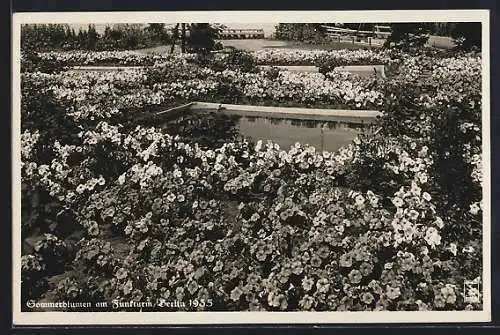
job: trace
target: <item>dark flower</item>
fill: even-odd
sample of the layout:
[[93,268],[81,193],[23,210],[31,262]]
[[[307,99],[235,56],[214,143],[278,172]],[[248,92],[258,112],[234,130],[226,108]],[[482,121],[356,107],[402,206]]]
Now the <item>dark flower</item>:
[[136,301],[136,302],[141,301],[142,297],[143,299],[143,294],[141,290],[137,289],[135,289],[132,293],[132,295],[131,300]]
[[204,301],[208,300],[209,296],[209,293],[207,289],[203,287],[198,290],[197,298]]
[[363,303],[368,305],[372,303],[374,300],[374,299],[373,295],[369,292],[365,292],[361,294],[360,299]]
[[122,289],[125,295],[129,294],[131,291],[132,293],[133,287],[131,279],[130,281],[129,279],[125,285],[123,285]]
[[273,253],[273,249],[271,245],[269,244],[265,244],[263,247],[263,252],[266,254],[271,254]]
[[319,248],[318,253],[319,257],[323,258],[324,259],[328,257],[330,253],[330,251],[328,247],[327,246],[323,246]]
[[191,295],[194,295],[198,289],[198,283],[196,281],[192,280],[190,281],[189,281],[187,285],[187,289]]
[[362,276],[361,272],[359,270],[353,269],[348,275],[349,279],[352,284],[357,284],[361,282]]
[[297,261],[292,262],[292,270],[291,268],[292,273],[296,275],[299,275],[303,272],[303,268],[302,264],[299,260],[295,260]]
[[310,261],[312,266],[315,267],[320,267],[322,263],[322,262],[321,258],[316,255],[312,256]]
[[299,305],[302,309],[307,310],[311,310],[315,304],[315,302],[314,298],[308,295],[306,295],[299,301]]
[[116,273],[115,276],[116,274],[117,279],[121,280],[126,278],[128,274],[127,270],[123,268],[119,268]]
[[184,299],[185,293],[184,287],[180,286],[178,287],[177,287],[175,292],[176,296],[177,299],[182,300]]
[[314,284],[314,280],[312,278],[304,277],[302,280],[302,288],[307,292],[311,290]]
[[361,272],[363,276],[367,276],[372,273],[373,269],[373,265],[372,264],[367,262],[362,262],[360,266],[360,272]]
[[386,289],[386,295],[388,299],[394,300],[398,298],[401,294],[400,288],[398,287],[387,286]]
[[99,227],[97,222],[95,221],[90,221],[88,228],[88,231],[89,235],[94,236],[98,236],[99,234]]
[[324,293],[328,292],[329,288],[330,288],[330,284],[327,278],[322,278],[317,281],[316,286],[319,293]]
[[245,294],[245,299],[247,302],[251,302],[255,301],[256,297],[256,294],[255,293],[250,291]]
[[241,296],[243,293],[243,291],[237,286],[231,291],[230,296],[231,300],[235,302],[239,301]]
[[258,260],[262,262],[266,260],[267,256],[267,254],[262,250],[257,250],[256,254],[255,255],[257,259]]
[[351,255],[349,254],[343,254],[342,256],[341,254],[339,261],[339,265],[342,267],[350,267],[352,266],[352,262],[353,260]]

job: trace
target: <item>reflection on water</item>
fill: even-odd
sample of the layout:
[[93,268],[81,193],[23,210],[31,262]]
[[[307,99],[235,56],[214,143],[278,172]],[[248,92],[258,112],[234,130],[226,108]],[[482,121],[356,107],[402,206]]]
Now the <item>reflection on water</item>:
[[297,142],[314,146],[316,149],[321,150],[335,151],[341,147],[350,143],[363,129],[362,125],[351,123],[344,123],[332,121],[301,120],[299,119],[285,119],[258,117],[251,117],[243,116],[238,119],[237,126],[240,134],[254,140],[271,140],[279,144],[282,149],[288,149]]
[[241,137],[247,138],[253,141],[262,140],[271,140],[287,150],[297,142],[310,145],[320,150],[336,151],[341,147],[351,143],[354,138],[363,131],[370,131],[365,125],[353,122],[325,121],[279,118],[269,118],[258,116],[249,116],[233,115],[229,110],[223,113],[206,110],[202,111],[190,112],[163,124],[163,128],[171,134],[178,134],[189,140],[198,142],[206,146],[218,146],[227,141],[231,141]]

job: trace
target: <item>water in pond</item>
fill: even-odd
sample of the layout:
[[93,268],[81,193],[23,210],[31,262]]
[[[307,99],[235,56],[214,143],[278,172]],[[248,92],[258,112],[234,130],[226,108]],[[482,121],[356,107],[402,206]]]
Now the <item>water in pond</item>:
[[172,135],[178,134],[191,141],[210,147],[217,147],[225,142],[244,137],[253,141],[262,140],[271,140],[280,145],[280,148],[287,150],[297,142],[314,146],[318,150],[334,151],[350,143],[361,132],[368,131],[368,127],[358,123],[351,122],[310,120],[300,119],[258,117],[233,114],[229,110],[222,113],[210,111],[192,111],[176,118],[163,123],[162,127]]

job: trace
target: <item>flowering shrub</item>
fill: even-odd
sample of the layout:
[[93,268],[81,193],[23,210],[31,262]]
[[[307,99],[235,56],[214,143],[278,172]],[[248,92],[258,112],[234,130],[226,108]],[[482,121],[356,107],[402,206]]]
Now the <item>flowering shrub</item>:
[[[184,60],[143,70],[108,74],[26,74],[23,84],[22,183],[27,192],[23,192],[23,206],[32,210],[21,218],[27,234],[35,225],[46,231],[62,209],[71,210],[81,235],[66,276],[56,287],[44,287],[27,295],[43,294],[46,289],[69,301],[130,301],[151,303],[145,310],[317,310],[448,310],[481,309],[483,304],[466,302],[462,288],[465,279],[481,278],[482,245],[481,150],[480,121],[481,101],[479,59],[466,56],[443,60],[403,61],[392,80],[377,82],[334,72],[327,74],[294,74],[287,72],[244,72],[239,69],[219,71],[190,65]],[[216,130],[217,116],[209,116],[204,124],[188,116],[165,126],[166,130],[130,123],[126,111],[177,99],[204,98],[212,100],[225,95],[278,102],[293,100],[303,103],[336,102],[379,106],[384,112],[379,133],[361,136],[336,152],[319,152],[313,147],[298,143],[288,149],[271,142],[251,142],[229,132],[223,143],[193,140],[202,125]],[[45,279],[49,255],[64,255],[64,237],[48,237],[33,254],[23,256],[23,288]],[[60,127],[48,128],[44,118],[49,112]],[[185,306],[168,306],[164,302],[174,300],[187,302]]]

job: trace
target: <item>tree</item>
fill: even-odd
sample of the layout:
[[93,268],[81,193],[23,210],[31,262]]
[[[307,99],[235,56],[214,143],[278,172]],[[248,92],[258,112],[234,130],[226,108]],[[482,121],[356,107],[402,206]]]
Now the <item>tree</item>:
[[186,50],[186,25],[187,24],[183,23],[181,25],[181,51],[183,54]]
[[78,44],[79,49],[86,49],[87,45],[87,39],[88,41],[87,35],[87,31],[82,30],[80,29],[77,36]]
[[321,23],[279,23],[275,28],[275,37],[280,40],[308,41],[313,40],[320,40],[324,38],[326,33],[326,30]]
[[175,44],[179,37],[179,23],[177,23],[172,29],[172,42],[170,51],[171,55],[173,53],[175,48]]
[[117,37],[118,47],[122,49],[133,49],[138,47],[144,40],[144,32],[141,24],[115,24],[113,27],[113,37]]
[[460,22],[462,23],[457,23],[451,33],[451,35],[455,40],[457,48],[464,50],[470,50],[475,47],[481,50],[482,40],[482,28],[481,23],[477,22]]
[[391,33],[385,42],[384,47],[391,47],[393,42],[395,47],[405,49],[409,49],[415,47],[420,47],[426,44],[429,37],[429,28],[426,24],[420,23],[392,23],[391,26]]
[[95,50],[99,37],[94,25],[89,25],[88,29],[87,38],[87,49],[90,50]]
[[165,41],[167,36],[165,30],[165,24],[161,23],[149,23],[145,30],[152,42],[163,42]]
[[195,24],[191,24],[189,28],[190,34],[187,40],[187,43],[190,49],[191,50],[197,53],[205,54],[215,49],[216,44],[215,39],[217,39],[219,35],[219,30],[215,27],[207,23],[199,23]]

